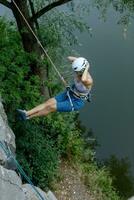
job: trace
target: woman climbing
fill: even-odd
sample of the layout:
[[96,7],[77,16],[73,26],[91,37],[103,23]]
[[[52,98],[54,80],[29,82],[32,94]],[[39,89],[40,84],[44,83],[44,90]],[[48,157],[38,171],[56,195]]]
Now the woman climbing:
[[72,64],[72,68],[74,72],[74,82],[72,86],[65,91],[59,94],[53,98],[51,98],[45,102],[32,109],[27,111],[25,110],[18,109],[17,111],[18,111],[22,120],[25,120],[33,118],[33,117],[46,116],[50,113],[58,111],[59,112],[67,112],[76,111],[83,107],[85,103],[85,100],[87,100],[89,96],[93,84],[93,80],[89,72],[90,65],[88,61],[85,58],[81,57],[76,58],[76,57],[69,56],[68,58],[71,62]]

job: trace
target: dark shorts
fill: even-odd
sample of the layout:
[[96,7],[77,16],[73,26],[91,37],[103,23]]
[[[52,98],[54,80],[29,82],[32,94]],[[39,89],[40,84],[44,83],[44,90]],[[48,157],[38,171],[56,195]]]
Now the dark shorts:
[[[56,96],[55,97],[57,104],[57,111],[62,112],[70,112],[72,111],[72,107],[68,96],[66,91],[65,91],[61,93],[60,93]],[[73,104],[74,110],[75,111],[79,110],[83,107],[85,103],[84,100],[81,99],[74,96],[73,97],[73,93],[71,92],[69,93]]]

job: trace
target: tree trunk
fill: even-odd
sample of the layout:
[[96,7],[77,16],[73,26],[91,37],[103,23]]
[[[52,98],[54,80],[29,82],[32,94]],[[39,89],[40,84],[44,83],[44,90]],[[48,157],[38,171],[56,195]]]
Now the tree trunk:
[[[19,32],[22,38],[22,40],[23,46],[25,51],[29,53],[33,53],[36,54],[35,59],[31,64],[30,66],[33,74],[37,74],[40,77],[41,81],[41,91],[42,95],[43,95],[48,98],[49,97],[49,93],[47,87],[44,86],[44,82],[47,78],[47,68],[43,66],[42,65],[40,61],[41,60],[42,50],[38,44],[37,40],[35,38],[29,29],[27,25],[22,17],[14,5],[12,8],[12,9],[14,16],[16,20]],[[34,23],[29,21],[30,17],[29,11],[27,3],[27,0],[15,0],[16,3],[22,12],[28,22],[35,33],[35,30]]]

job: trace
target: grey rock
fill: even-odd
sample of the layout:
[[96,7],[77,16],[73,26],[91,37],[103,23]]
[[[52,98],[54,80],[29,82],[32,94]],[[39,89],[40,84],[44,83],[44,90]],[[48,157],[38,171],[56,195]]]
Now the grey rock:
[[14,149],[16,149],[15,140],[15,136],[13,132],[9,126],[8,125],[7,117],[4,110],[2,103],[0,101],[0,139],[1,141],[5,141]]
[[[40,200],[40,199],[36,192],[35,192],[30,184],[25,184],[22,186],[23,189],[24,194],[25,192],[26,200]],[[45,200],[49,200],[47,197],[46,193],[39,188],[37,186],[36,188],[41,195],[44,199]]]
[[132,196],[132,197],[127,200],[134,200],[134,196]]
[[18,176],[15,171],[5,169],[3,166],[0,166],[0,200],[25,200],[25,196],[21,186],[22,184],[21,180]]
[[17,169],[16,163],[13,157],[9,157],[6,161],[6,164],[5,162],[4,167],[8,169],[15,170]]
[[57,200],[57,199],[53,193],[49,190],[47,194],[48,199],[51,200]]
[[[13,153],[15,153],[16,146],[15,143],[15,136],[13,132],[9,126],[8,127],[7,117],[4,110],[2,103],[0,101],[0,141],[6,141],[7,143],[10,147]],[[0,149],[0,164],[3,165],[4,165],[5,162],[6,164],[7,158],[5,154],[1,148]]]

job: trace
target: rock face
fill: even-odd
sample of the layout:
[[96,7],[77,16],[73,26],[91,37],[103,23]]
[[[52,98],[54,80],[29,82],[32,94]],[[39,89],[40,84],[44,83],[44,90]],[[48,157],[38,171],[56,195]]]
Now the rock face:
[[[0,101],[0,141],[6,141],[9,145],[12,151],[15,152],[16,147],[15,142],[15,138],[14,134],[8,125],[7,121],[7,117],[4,111],[3,106],[1,102],[1,98]],[[6,164],[6,158],[7,160],[6,156],[0,148],[0,164]]]
[[[11,163],[7,157],[0,145],[0,200],[43,200],[35,192],[30,184],[24,184],[23,186],[21,178],[18,175],[13,169],[15,169],[15,168]],[[4,111],[3,106],[0,98],[0,141],[2,142],[6,142],[14,154],[15,154],[16,149],[15,140],[15,136],[13,132],[9,126],[8,125],[7,117]],[[47,193],[46,193],[39,188],[35,187],[44,199],[45,200],[57,200],[53,193],[50,191]]]
[[16,173],[17,172],[11,171],[13,170],[8,170],[1,166],[0,167],[0,199],[3,200],[10,200],[8,199],[17,200],[23,200],[25,199],[25,195],[22,189],[22,184],[21,180]]

